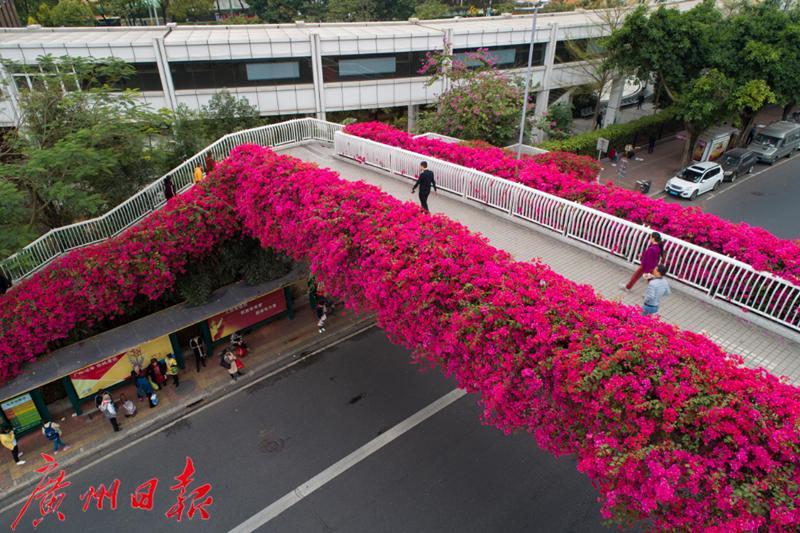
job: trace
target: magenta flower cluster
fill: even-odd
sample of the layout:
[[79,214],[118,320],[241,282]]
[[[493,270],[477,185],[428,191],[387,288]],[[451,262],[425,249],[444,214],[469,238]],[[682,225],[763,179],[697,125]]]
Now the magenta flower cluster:
[[443,215],[432,216],[369,185],[344,181],[336,173],[257,146],[240,146],[224,164],[226,176],[236,177],[235,205],[245,229],[263,244],[305,261],[330,292],[357,311],[373,312],[392,340],[409,348],[419,364],[438,367],[469,391],[480,395],[486,420],[507,433],[524,430],[533,434],[540,446],[557,455],[575,454],[579,470],[588,476],[601,495],[603,516],[621,523],[647,519],[654,528],[715,532],[796,530],[800,525],[800,398],[796,388],[761,370],[748,369],[705,337],[640,315],[635,308],[602,300],[589,287],[572,283],[539,262],[520,263]]
[[575,173],[554,172],[552,167],[537,165],[535,159],[521,163],[499,148],[459,146],[433,139],[417,138],[383,123],[369,122],[348,125],[345,129],[347,133],[445,160],[521,183],[542,191],[589,206],[604,212],[648,227],[750,264],[755,269],[771,272],[796,284],[800,282],[800,245],[796,242],[780,239],[763,229],[745,224],[729,222],[695,208],[683,206],[648,197],[638,192],[617,187],[612,184],[601,185],[582,179],[575,179]]
[[12,291],[0,297],[0,383],[7,382],[21,372],[24,364],[49,351],[56,342],[66,339],[78,328],[94,326],[124,315],[131,305],[139,298],[155,300],[172,290],[177,276],[184,272],[189,263],[209,256],[219,244],[236,235],[240,226],[230,205],[221,200],[219,191],[209,191],[210,181],[170,200],[167,205],[121,235],[98,244],[71,251],[21,283]]

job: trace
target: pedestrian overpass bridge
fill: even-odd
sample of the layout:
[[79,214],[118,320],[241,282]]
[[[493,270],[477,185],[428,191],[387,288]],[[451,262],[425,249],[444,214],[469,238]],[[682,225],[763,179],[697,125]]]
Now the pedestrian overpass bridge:
[[[367,182],[404,201],[417,201],[410,191],[414,173],[420,161],[425,159],[434,172],[440,192],[429,199],[431,212],[444,214],[487,238],[493,246],[506,250],[518,261],[541,260],[556,272],[577,283],[590,285],[604,298],[636,306],[641,305],[645,284],[641,281],[630,294],[619,288],[619,283],[627,280],[646,242],[649,229],[597,211],[481,172],[342,133],[340,125],[312,119],[300,119],[227,135],[169,173],[177,190],[183,191],[192,186],[192,170],[210,153],[219,160],[239,144],[254,143],[272,147],[278,151],[337,171],[343,179]],[[739,354],[748,366],[761,367],[776,375],[786,376],[791,383],[800,384],[800,287],[716,253],[666,236],[673,294],[661,304],[660,318],[681,328],[702,333],[730,353]],[[161,178],[124,203],[100,218],[53,230],[1,264],[2,270],[15,279],[25,278],[68,250],[97,242],[119,233],[164,204]]]

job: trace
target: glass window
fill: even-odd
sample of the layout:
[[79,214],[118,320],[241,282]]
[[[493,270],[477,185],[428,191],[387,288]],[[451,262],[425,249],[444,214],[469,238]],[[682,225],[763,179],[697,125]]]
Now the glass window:
[[[529,44],[521,44],[511,47],[507,46],[503,47],[484,47],[490,55],[495,58],[497,67],[502,69],[509,68],[524,68],[527,66],[529,50]],[[535,43],[533,53],[532,66],[536,66],[543,65],[544,57],[545,43]],[[459,59],[464,61],[467,52],[475,52],[479,49],[456,49],[454,52],[454,59]],[[467,66],[477,66],[479,62],[467,60]]]
[[296,83],[300,84],[313,83],[313,77],[311,67],[310,58],[299,58],[292,60],[286,60],[210,61],[174,62],[169,64],[176,90],[257,86],[265,86]]
[[392,74],[396,72],[397,68],[395,55],[386,57],[376,57],[357,59],[340,59],[338,62],[338,73],[340,77],[353,76],[361,76],[379,74]]
[[299,63],[295,60],[290,62],[262,63],[250,63],[246,64],[246,69],[247,79],[251,81],[281,79],[297,79],[300,75]]
[[588,47],[589,41],[586,39],[575,39],[577,40],[561,41],[557,41],[554,62],[557,63],[564,63],[578,61],[586,59],[591,52],[588,51]]
[[[494,59],[495,63],[498,67],[509,66],[513,66],[516,59],[516,48],[506,48],[504,49],[494,49],[488,50],[487,54]],[[468,68],[477,67],[481,65],[481,61],[474,58],[467,57],[468,52],[458,52],[453,54],[453,59],[456,61],[464,62]]]

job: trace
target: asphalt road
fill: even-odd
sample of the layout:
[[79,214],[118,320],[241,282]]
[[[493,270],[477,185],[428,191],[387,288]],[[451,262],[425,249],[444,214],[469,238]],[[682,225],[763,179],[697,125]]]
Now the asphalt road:
[[[409,353],[389,343],[381,331],[373,329],[221,400],[201,408],[176,423],[143,438],[132,436],[128,447],[70,469],[61,507],[64,522],[49,514],[35,531],[228,531],[286,496],[296,497],[295,489],[341,463],[342,459],[383,438],[388,444],[339,472],[305,498],[288,505],[258,530],[296,532],[335,531],[359,532],[452,531],[464,532],[513,531],[583,532],[604,531],[595,494],[588,479],[576,471],[573,457],[555,458],[537,448],[531,435],[508,435],[481,425],[474,395],[461,396],[397,437],[394,431],[411,417],[417,416],[456,388],[436,371],[421,372],[409,364]],[[170,490],[189,455],[197,469],[187,493],[202,483],[212,483],[209,521],[188,520],[185,510],[181,524],[164,517],[178,495]],[[110,484],[119,478],[117,509],[81,511],[80,495],[98,483]],[[153,477],[159,478],[153,511],[131,509],[130,500],[135,487]],[[9,528],[21,506],[7,501],[1,503],[0,523]],[[38,502],[34,502],[16,531],[32,531],[31,521],[39,517]]]
[[725,183],[715,192],[706,193],[693,202],[672,197],[663,193],[657,196],[667,201],[677,202],[683,205],[696,205],[703,210],[734,222],[742,222],[765,229],[781,238],[790,239],[800,239],[800,216],[798,216],[798,206],[800,202],[800,153],[796,153],[790,159],[783,159],[771,166],[760,164],[755,167],[752,174],[742,176],[733,183]]

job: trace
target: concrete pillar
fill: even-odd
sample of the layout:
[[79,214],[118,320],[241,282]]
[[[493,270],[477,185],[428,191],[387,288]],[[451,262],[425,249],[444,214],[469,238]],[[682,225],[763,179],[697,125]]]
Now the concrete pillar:
[[163,37],[158,37],[153,40],[153,44],[155,51],[156,62],[160,79],[167,103],[173,111],[177,108],[177,100],[165,47]]
[[408,104],[407,127],[407,132],[411,133],[415,132],[419,110],[419,104]]
[[318,33],[310,33],[310,40],[312,71],[314,86],[316,114],[316,118],[320,120],[326,120],[326,106],[322,64],[321,55],[321,50],[320,37]]
[[548,88],[537,93],[535,105],[535,116],[538,117],[545,116],[547,113],[550,91]]
[[605,127],[614,124],[618,117],[620,110],[625,82],[624,76],[613,80],[609,98],[609,101],[605,111],[602,126]]

